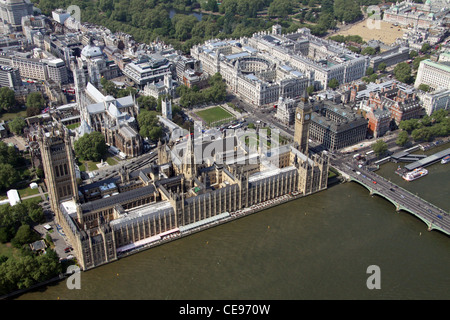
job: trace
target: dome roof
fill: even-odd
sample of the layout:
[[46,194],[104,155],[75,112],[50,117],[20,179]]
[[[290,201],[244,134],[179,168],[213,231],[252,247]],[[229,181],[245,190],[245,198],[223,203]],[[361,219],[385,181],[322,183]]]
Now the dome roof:
[[99,56],[103,55],[102,54],[102,52],[100,48],[96,46],[94,46],[88,45],[84,47],[81,52],[81,55],[87,58],[91,58]]

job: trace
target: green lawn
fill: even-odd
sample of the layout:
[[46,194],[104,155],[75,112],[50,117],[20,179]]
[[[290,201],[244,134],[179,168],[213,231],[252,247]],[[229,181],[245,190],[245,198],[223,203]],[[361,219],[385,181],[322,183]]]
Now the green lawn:
[[18,192],[21,198],[28,196],[37,194],[39,193],[39,189],[38,188],[34,189],[32,189],[29,187],[26,188],[18,190]]
[[94,171],[98,170],[97,164],[100,162],[87,161],[86,162],[88,166],[88,170],[90,171]]
[[107,157],[106,162],[110,165],[112,166],[117,164],[119,162],[115,159],[113,158],[115,157]]
[[17,117],[21,117],[25,118],[27,117],[26,112],[26,110],[21,110],[23,111],[8,113],[0,113],[0,120],[4,120],[6,122],[13,119]]
[[34,197],[22,200],[22,203],[27,203],[27,202],[31,203],[35,203],[37,204],[43,201],[41,197],[39,196],[35,196],[37,197]]
[[[17,190],[21,198],[28,196],[37,194],[39,193],[39,189],[32,189],[29,187],[24,187],[26,188],[18,189]],[[1,194],[0,195],[0,200],[6,199],[8,198],[6,192]]]
[[75,124],[71,124],[66,126],[67,128],[72,130],[77,128],[82,124],[80,123],[73,123]]
[[86,170],[84,163],[84,162],[79,165],[79,170],[85,172]]
[[216,122],[229,118],[234,118],[233,114],[229,113],[228,111],[223,108],[219,106],[211,108],[208,109],[195,112],[195,114],[199,116],[201,118],[209,125],[214,122]]
[[[88,171],[94,171],[98,170],[97,164],[99,164],[102,162],[87,161],[80,159],[79,160],[79,167],[80,171],[82,171],[86,172],[86,168]],[[108,163],[111,166],[115,165],[119,162],[112,156],[107,156],[103,161]],[[87,168],[86,167],[87,164]]]
[[5,256],[9,258],[14,256],[19,253],[19,250],[15,248],[10,244],[12,243],[0,243],[0,256],[4,255]]

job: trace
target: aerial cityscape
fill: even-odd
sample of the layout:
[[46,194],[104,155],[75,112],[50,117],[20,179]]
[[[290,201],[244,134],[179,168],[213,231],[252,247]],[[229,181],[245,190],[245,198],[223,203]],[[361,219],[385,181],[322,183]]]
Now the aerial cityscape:
[[[363,1],[359,0],[174,0],[170,1],[120,0],[80,1],[0,0],[0,298],[5,299],[252,299],[447,299],[450,225],[448,194],[450,151],[450,0]],[[437,268],[430,276],[417,276],[424,260]],[[222,308],[221,313],[264,313],[255,307],[247,309]],[[207,309],[189,310],[188,306],[179,314],[200,314]],[[405,260],[411,273],[391,270],[402,267]],[[338,283],[329,267],[343,275]],[[414,252],[422,252],[425,258],[411,258]],[[346,273],[361,273],[351,280]]]

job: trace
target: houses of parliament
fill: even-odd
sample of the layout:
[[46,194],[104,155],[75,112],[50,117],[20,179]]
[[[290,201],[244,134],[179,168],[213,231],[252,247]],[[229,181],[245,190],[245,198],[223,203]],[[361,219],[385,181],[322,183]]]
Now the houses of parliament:
[[308,132],[312,109],[305,97],[296,107],[294,143],[279,145],[272,141],[270,151],[262,150],[262,140],[255,146],[248,145],[248,131],[232,131],[215,135],[207,134],[198,139],[190,133],[182,142],[159,142],[157,148],[157,162],[135,171],[120,166],[115,176],[102,181],[77,186],[74,165],[74,159],[70,131],[60,123],[40,128],[39,140],[50,204],[55,214],[56,222],[60,225],[73,248],[79,266],[85,270],[116,260],[122,256],[153,245],[169,237],[186,235],[195,228],[208,227],[211,223],[225,220],[232,215],[264,202],[290,195],[304,196],[326,189],[328,176],[328,158],[326,154],[310,154],[308,150]]

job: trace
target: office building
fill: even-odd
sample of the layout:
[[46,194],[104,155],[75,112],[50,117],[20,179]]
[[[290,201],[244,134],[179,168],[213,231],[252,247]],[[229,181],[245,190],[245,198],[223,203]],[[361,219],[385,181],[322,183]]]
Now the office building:
[[424,84],[429,85],[432,89],[436,89],[441,88],[450,89],[450,52],[440,54],[438,61],[433,61],[430,59],[428,59],[421,61],[418,69],[416,79],[414,85],[417,89],[420,84]]

